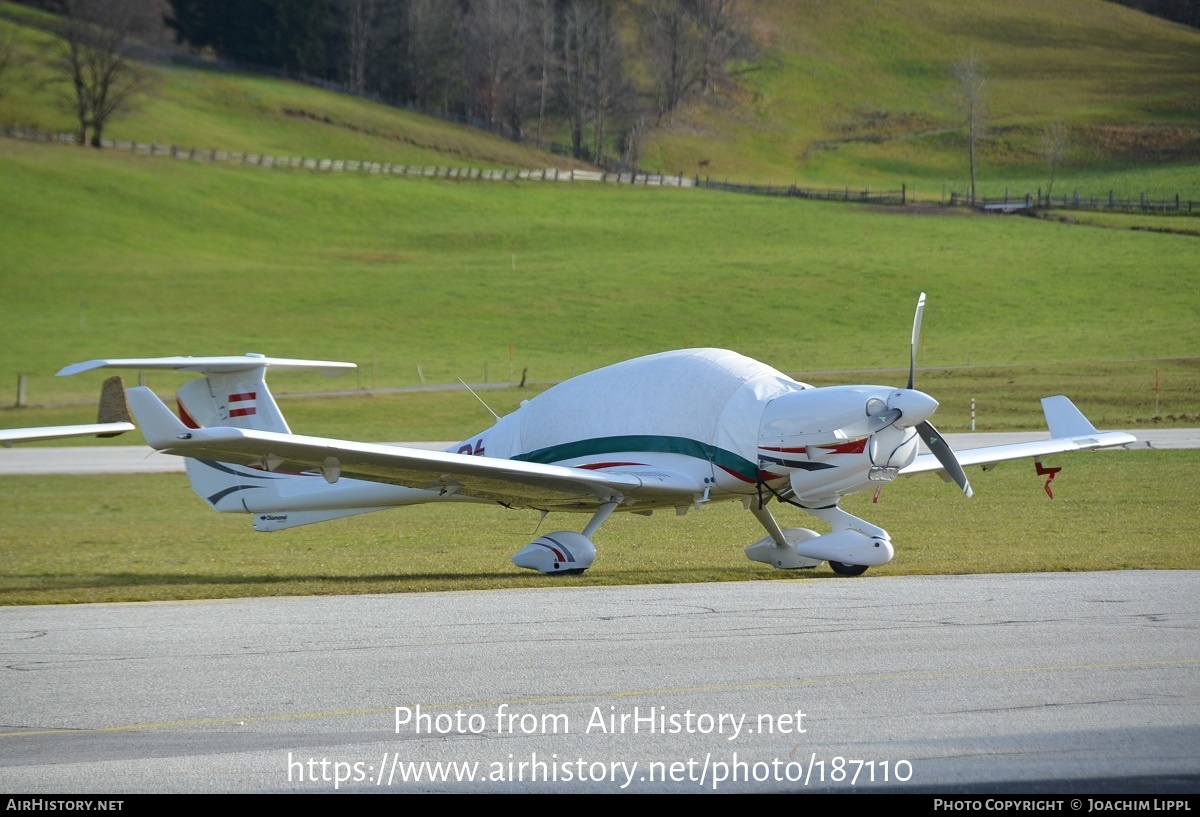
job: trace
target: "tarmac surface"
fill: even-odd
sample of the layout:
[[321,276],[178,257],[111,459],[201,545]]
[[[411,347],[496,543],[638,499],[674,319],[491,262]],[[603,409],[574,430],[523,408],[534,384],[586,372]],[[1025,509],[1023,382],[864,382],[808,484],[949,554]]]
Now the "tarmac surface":
[[1118,793],[1163,796],[1200,790],[1200,573],[1189,571],[1118,572],[800,580],[658,586],[555,588],[442,593],[0,608],[1,654],[0,790],[10,793],[372,791],[463,792],[729,792]]

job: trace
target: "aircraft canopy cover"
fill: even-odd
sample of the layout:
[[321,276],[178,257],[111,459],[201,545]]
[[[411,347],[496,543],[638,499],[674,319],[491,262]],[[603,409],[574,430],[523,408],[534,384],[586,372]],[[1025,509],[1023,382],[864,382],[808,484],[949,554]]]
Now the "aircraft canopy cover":
[[618,363],[563,381],[507,417],[488,436],[488,455],[511,456],[587,439],[635,435],[682,437],[712,445],[752,458],[757,441],[762,408],[771,398],[809,387],[760,362],[728,350],[705,348],[665,352]]

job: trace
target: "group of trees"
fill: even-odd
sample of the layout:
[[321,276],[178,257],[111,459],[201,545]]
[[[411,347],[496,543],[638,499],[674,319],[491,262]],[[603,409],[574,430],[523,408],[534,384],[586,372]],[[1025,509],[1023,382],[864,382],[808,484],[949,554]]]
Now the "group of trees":
[[726,62],[741,42],[731,0],[384,0],[169,0],[167,22],[180,42],[211,51],[219,58],[340,82],[359,92],[372,93],[434,113],[463,117],[516,138],[545,139],[550,121],[564,124],[575,156],[594,159],[618,149],[627,160],[636,160],[638,134],[643,124],[669,115],[692,95],[711,93],[721,80]]
[[1195,0],[1112,0],[1113,2],[1159,17],[1196,28],[1200,28],[1200,3]]

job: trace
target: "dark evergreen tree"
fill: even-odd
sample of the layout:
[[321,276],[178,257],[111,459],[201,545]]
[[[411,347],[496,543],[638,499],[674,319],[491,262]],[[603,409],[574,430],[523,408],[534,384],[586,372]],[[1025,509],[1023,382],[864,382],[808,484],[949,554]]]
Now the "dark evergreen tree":
[[221,58],[233,61],[275,67],[316,76],[327,76],[326,44],[333,18],[329,0],[170,0],[171,12],[165,20],[178,40],[199,48],[210,48]]

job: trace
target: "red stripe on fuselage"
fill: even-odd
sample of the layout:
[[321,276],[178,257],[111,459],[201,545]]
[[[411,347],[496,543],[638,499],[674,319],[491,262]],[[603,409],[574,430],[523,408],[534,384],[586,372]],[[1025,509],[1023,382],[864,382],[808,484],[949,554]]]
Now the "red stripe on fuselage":
[[242,393],[230,394],[228,398],[230,402],[238,402],[256,400],[256,392],[248,392],[246,393]]
[[[764,471],[760,469],[757,473],[757,478],[759,482],[766,483],[784,479],[784,475],[775,474],[771,472]],[[717,465],[723,471],[741,481],[748,484],[755,484],[755,481],[736,471],[723,466]]]
[[[811,448],[845,454],[860,454],[865,452],[867,437],[853,441],[830,445],[813,446]],[[794,448],[759,446],[760,450],[783,453],[800,454],[806,454],[809,447],[800,447]]]

